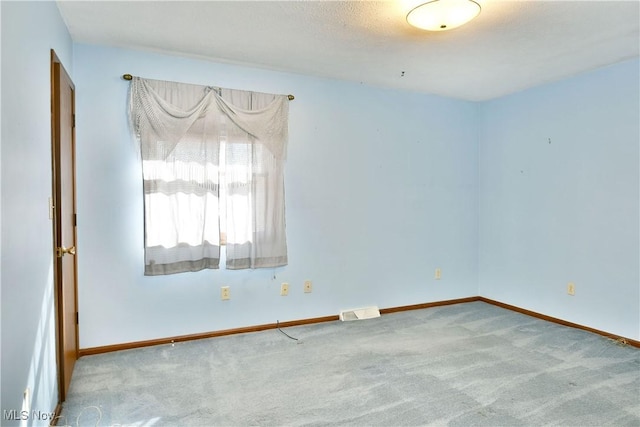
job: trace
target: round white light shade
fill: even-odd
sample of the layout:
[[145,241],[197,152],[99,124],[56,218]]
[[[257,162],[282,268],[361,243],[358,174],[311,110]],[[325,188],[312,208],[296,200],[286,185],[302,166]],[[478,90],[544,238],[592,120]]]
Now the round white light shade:
[[431,31],[443,31],[453,29],[463,25],[478,16],[481,10],[480,5],[472,0],[434,0],[415,7],[409,12],[406,19],[409,24],[418,28]]

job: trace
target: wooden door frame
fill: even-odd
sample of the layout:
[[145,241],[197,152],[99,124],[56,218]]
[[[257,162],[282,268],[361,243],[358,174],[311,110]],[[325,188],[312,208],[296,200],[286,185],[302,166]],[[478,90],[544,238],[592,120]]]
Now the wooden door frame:
[[[51,138],[52,160],[52,203],[50,207],[52,214],[52,225],[53,241],[52,254],[54,263],[53,286],[55,317],[56,358],[58,387],[58,405],[66,400],[67,391],[65,383],[64,348],[62,329],[64,325],[63,316],[63,291],[61,259],[56,256],[57,245],[61,238],[60,221],[57,209],[61,194],[61,185],[58,181],[58,167],[60,163],[60,142],[61,134],[59,101],[61,96],[57,91],[60,70],[65,68],[53,49],[50,52],[51,98]],[[75,126],[72,126],[71,132],[72,144],[73,194],[73,205],[74,215],[76,210],[75,169],[76,160],[75,149]],[[78,311],[77,290],[77,260],[74,255],[74,270],[75,280],[74,301],[76,316]],[[76,320],[75,332],[76,361],[78,357],[79,339],[79,326]],[[74,91],[74,95],[71,101],[72,109],[75,119],[75,86],[70,82]],[[74,242],[77,242],[77,235],[74,223]]]

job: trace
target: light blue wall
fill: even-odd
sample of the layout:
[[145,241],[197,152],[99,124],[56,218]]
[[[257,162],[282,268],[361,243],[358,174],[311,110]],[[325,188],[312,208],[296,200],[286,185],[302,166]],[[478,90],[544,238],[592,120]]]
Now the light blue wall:
[[[57,402],[57,391],[53,305],[53,275],[52,224],[48,216],[48,199],[51,195],[50,48],[54,49],[69,72],[72,64],[72,45],[70,37],[54,2],[17,2],[1,1],[0,5],[1,13],[1,151],[2,220],[1,279],[2,358],[1,363],[1,410],[21,410],[23,392],[28,386],[32,394],[32,411],[53,412]],[[48,425],[45,421],[39,423],[30,418],[29,423]],[[12,425],[8,420],[2,420],[1,425]]]
[[[517,306],[630,338],[640,339],[639,168],[640,115],[639,88],[639,61],[633,60],[483,104],[481,109],[479,150],[480,190],[479,294],[484,296]],[[567,282],[575,282],[576,296],[567,296]]]
[[[79,288],[82,348],[335,314],[341,309],[374,304],[389,307],[477,295],[487,297],[627,337],[640,339],[639,241],[639,62],[634,60],[490,102],[477,104],[335,81],[135,51],[84,45],[73,45],[54,2],[1,2],[0,11],[2,26],[0,186],[1,256],[1,410],[20,409],[23,390],[31,388],[33,410],[52,411],[57,400],[54,344],[52,231],[46,205],[51,189],[49,48],[54,48],[76,83],[78,123]],[[279,269],[228,272],[223,270],[154,278],[142,276],[142,211],[139,161],[129,134],[125,117],[127,84],[119,78],[125,72],[154,78],[297,95],[291,106],[289,158],[286,170],[287,213],[290,265]],[[219,301],[219,287],[231,285],[232,300]],[[314,280],[314,293],[304,295],[301,284],[307,279]],[[290,282],[290,296],[279,297],[279,283]],[[566,296],[567,281],[576,282],[576,297]],[[443,268],[443,280],[432,280],[435,267]]]
[[[390,307],[477,295],[477,221],[478,215],[477,104],[431,96],[375,88],[362,85],[150,53],[80,44],[74,46],[78,120],[77,124],[80,344],[83,348],[336,314],[341,309],[372,305]],[[127,126],[126,107],[128,84],[120,78],[123,72],[152,78],[276,93],[292,93],[297,97],[290,105],[290,138],[285,177],[289,265],[283,268],[251,271],[214,270],[161,277],[143,277],[143,220],[140,164]],[[220,286],[231,286],[231,301],[219,301]],[[279,295],[280,282],[290,282],[290,296]],[[313,294],[303,294],[303,281],[314,280]],[[443,280],[433,280],[434,268],[442,268]]]

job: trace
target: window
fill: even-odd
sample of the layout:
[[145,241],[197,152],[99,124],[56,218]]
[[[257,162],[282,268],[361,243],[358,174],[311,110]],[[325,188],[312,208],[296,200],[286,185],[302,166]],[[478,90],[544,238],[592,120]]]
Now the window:
[[226,89],[214,90],[208,87],[134,78],[131,85],[130,102],[130,117],[133,129],[140,144],[143,172],[145,220],[145,275],[168,274],[219,267],[221,245],[226,245],[226,269],[239,269],[281,266],[287,263],[284,211],[283,167],[287,136],[288,98],[284,96]]

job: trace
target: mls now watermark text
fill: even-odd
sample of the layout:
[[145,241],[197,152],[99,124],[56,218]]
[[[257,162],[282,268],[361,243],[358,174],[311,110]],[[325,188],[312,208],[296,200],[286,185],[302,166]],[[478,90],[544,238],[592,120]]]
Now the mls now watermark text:
[[3,419],[9,421],[22,421],[31,420],[53,420],[56,414],[52,412],[51,413],[47,412],[34,410],[32,411],[21,410],[23,411],[15,410],[3,410]]

